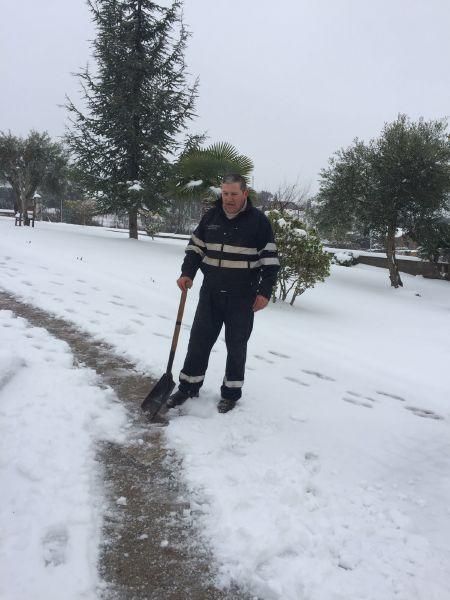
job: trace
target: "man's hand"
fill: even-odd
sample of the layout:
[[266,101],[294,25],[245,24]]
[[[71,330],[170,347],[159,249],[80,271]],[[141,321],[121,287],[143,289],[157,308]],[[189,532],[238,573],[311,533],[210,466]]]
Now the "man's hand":
[[261,295],[257,295],[255,301],[253,305],[253,311],[256,312],[265,308],[267,305],[269,301],[266,297]]
[[186,276],[182,276],[177,280],[177,284],[181,291],[186,291],[191,288],[193,284],[193,280],[190,278]]

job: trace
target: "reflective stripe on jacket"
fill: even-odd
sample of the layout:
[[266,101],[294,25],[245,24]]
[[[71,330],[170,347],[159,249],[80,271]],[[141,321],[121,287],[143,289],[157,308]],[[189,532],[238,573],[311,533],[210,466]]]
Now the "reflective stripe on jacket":
[[270,221],[261,211],[253,207],[250,200],[247,200],[247,208],[232,219],[228,219],[222,208],[221,198],[213,208],[206,212],[191,237],[186,249],[186,254],[182,267],[182,274],[193,279],[199,267],[204,275],[204,285],[213,289],[242,294],[260,294],[270,299],[279,267],[279,262]]

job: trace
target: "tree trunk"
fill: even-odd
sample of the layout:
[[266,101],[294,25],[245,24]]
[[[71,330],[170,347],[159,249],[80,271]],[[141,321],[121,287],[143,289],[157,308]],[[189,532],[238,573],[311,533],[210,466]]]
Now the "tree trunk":
[[397,262],[395,253],[396,249],[395,244],[395,238],[396,228],[395,224],[388,225],[388,229],[385,242],[386,244],[386,251],[389,273],[390,280],[393,287],[397,288],[403,286],[400,276]]
[[129,217],[129,237],[137,240],[138,238],[138,226],[137,219],[138,215],[137,208],[131,208],[128,213]]
[[22,221],[24,226],[29,226],[30,220],[29,222],[28,213],[28,209],[27,207],[28,203],[26,198],[22,195],[21,198],[21,207]]

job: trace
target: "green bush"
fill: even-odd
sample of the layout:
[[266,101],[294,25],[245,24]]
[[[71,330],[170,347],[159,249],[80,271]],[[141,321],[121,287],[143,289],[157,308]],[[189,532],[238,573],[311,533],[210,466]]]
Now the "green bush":
[[282,212],[273,209],[267,213],[272,225],[278,250],[280,262],[280,268],[277,281],[277,286],[272,300],[280,299],[285,301],[290,293],[292,293],[290,305],[293,305],[297,297],[305,292],[308,288],[312,288],[319,281],[323,281],[329,274],[331,257],[325,252],[319,237],[315,229],[309,228],[295,216],[286,211]]

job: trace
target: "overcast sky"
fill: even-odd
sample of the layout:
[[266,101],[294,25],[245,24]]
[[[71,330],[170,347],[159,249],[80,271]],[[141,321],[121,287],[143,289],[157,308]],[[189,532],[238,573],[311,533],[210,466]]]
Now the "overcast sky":
[[[254,184],[256,189],[275,190],[280,184],[298,181],[316,191],[319,171],[338,148],[349,145],[356,136],[365,140],[378,135],[385,121],[393,121],[400,111],[414,117],[439,118],[450,115],[450,0],[184,0],[185,21],[192,33],[187,53],[189,72],[201,79],[197,109],[198,117],[190,127],[195,132],[208,131],[209,142],[228,141],[255,161]],[[77,101],[79,82],[71,75],[90,60],[90,41],[95,34],[85,0],[0,0],[0,130],[26,135],[30,129],[46,130],[54,137],[63,135],[67,113],[61,107],[66,93]]]

